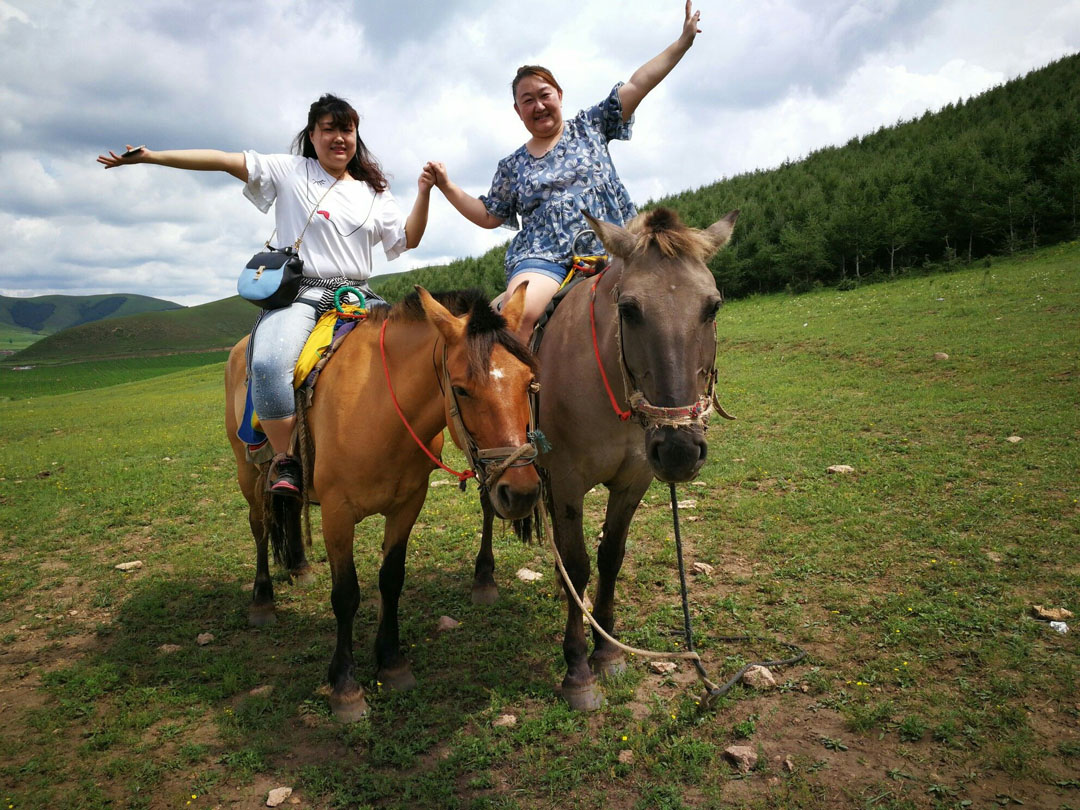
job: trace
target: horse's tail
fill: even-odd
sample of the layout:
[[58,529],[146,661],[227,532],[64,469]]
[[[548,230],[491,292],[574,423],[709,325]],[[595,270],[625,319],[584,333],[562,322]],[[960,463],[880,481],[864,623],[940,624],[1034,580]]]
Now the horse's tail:
[[307,428],[306,413],[307,409],[306,396],[297,394],[297,431],[296,440],[302,467],[303,493],[303,503],[291,498],[273,497],[265,485],[260,487],[263,524],[268,535],[275,563],[291,571],[304,561],[297,552],[297,546],[289,542],[289,538],[298,537],[302,531],[304,541],[309,548],[312,544],[309,491],[314,463],[314,446]]
[[522,543],[527,544],[531,544],[533,537],[533,530],[534,518],[532,514],[526,517],[518,519],[512,521],[512,527],[515,534]]
[[297,441],[302,468],[303,492],[303,520],[304,542],[309,549],[312,545],[312,538],[310,512],[312,484],[315,456],[315,448],[313,439],[308,428],[308,409],[310,405],[310,395],[311,389],[304,388],[297,392],[296,399],[297,429]]
[[275,562],[290,571],[299,565],[302,560],[296,559],[293,550],[295,546],[289,542],[289,538],[298,534],[301,529],[301,510],[299,502],[293,499],[274,497],[267,491],[264,495],[264,509],[268,519],[266,523]]

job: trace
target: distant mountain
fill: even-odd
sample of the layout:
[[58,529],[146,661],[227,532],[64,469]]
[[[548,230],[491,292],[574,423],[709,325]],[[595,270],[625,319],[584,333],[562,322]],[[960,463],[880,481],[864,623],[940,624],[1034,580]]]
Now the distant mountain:
[[[179,307],[170,304],[168,309],[100,320],[71,327],[47,336],[6,359],[5,364],[43,364],[180,352],[192,352],[224,348],[232,345],[249,331],[259,310],[237,296],[229,298],[194,307]],[[169,304],[155,299],[143,299],[161,304]]]
[[27,298],[0,296],[0,323],[36,334],[51,334],[68,328],[109,318],[122,317],[141,313],[182,309],[181,305],[165,300],[133,294],[106,294],[85,296],[50,295]]

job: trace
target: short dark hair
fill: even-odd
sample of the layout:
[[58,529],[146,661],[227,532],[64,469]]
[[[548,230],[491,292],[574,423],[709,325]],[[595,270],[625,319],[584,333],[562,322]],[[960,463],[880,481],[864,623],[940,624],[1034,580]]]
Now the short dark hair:
[[528,76],[533,76],[553,86],[560,94],[563,92],[561,87],[549,69],[538,65],[524,65],[519,67],[511,85],[513,99],[515,104],[517,103],[516,96],[516,89],[521,80]]
[[[329,115],[334,126],[344,128],[349,125],[358,130],[359,116],[357,112],[345,99],[329,94],[325,94],[310,105],[307,126],[298,133],[293,142],[294,153],[310,158],[318,158],[309,134],[315,129],[319,120]],[[356,153],[347,166],[347,170],[354,179],[367,182],[376,193],[384,191],[390,186],[375,156],[370,152],[357,132],[356,141]]]

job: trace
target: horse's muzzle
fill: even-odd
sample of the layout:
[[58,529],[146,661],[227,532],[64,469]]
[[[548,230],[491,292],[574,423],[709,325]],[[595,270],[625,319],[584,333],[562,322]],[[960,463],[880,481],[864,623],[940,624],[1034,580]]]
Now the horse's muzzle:
[[512,467],[506,470],[490,490],[490,498],[492,505],[499,516],[506,520],[517,520],[529,516],[538,502],[540,490],[540,481],[533,464],[520,467]]
[[706,460],[708,448],[703,427],[698,425],[687,427],[660,426],[646,431],[645,442],[646,457],[656,477],[662,481],[672,483],[684,482],[693,478]]

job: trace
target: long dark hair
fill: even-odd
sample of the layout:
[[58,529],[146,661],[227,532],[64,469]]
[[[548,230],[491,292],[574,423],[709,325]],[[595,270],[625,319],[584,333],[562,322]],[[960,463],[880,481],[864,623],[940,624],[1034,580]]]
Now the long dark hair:
[[[317,158],[310,135],[320,119],[328,115],[336,127],[344,128],[349,124],[358,131],[359,116],[355,109],[345,100],[330,94],[325,94],[310,105],[307,126],[296,135],[293,144],[293,152],[308,158]],[[357,132],[356,141],[356,153],[347,165],[347,170],[354,179],[367,182],[377,194],[388,189],[389,183],[378,161],[368,149]]]

